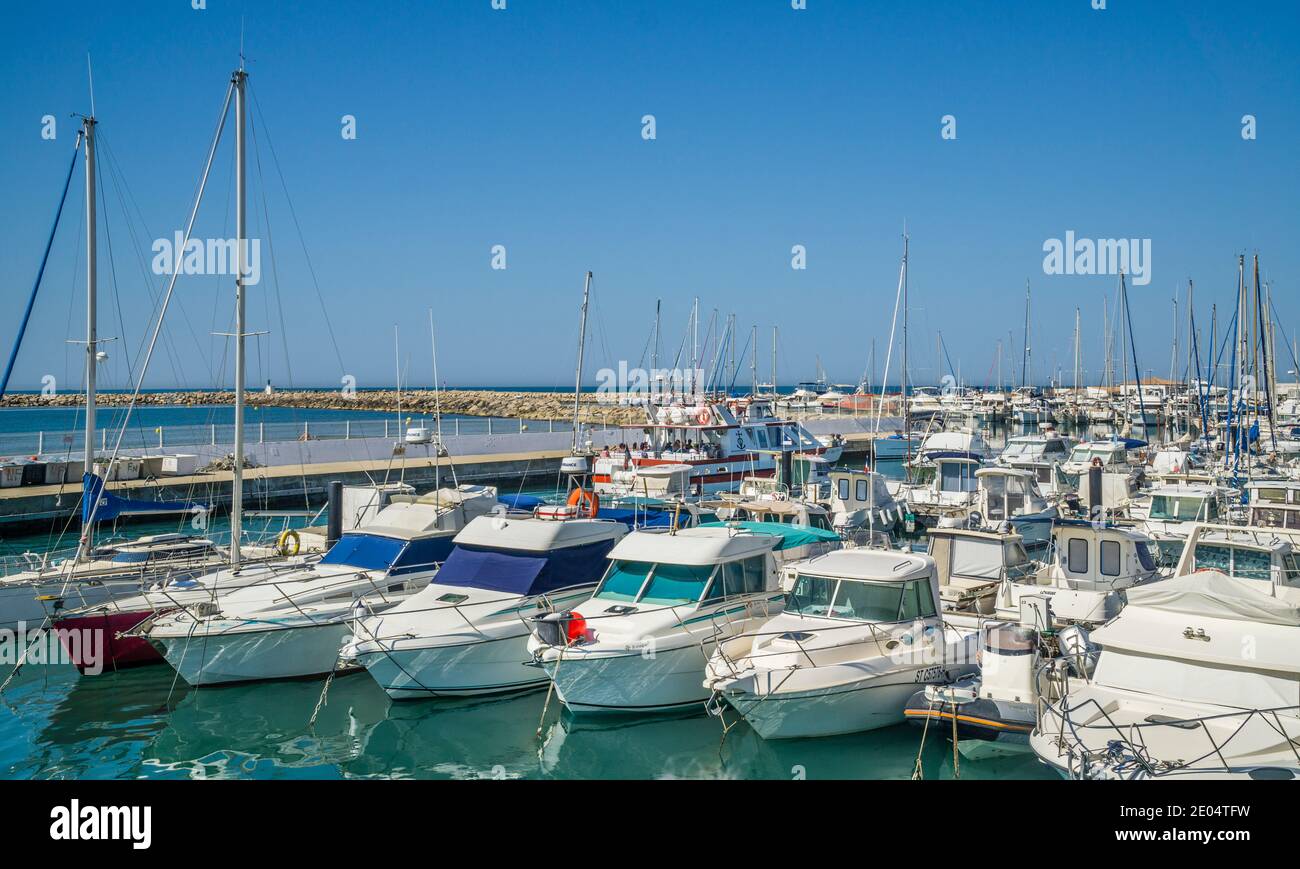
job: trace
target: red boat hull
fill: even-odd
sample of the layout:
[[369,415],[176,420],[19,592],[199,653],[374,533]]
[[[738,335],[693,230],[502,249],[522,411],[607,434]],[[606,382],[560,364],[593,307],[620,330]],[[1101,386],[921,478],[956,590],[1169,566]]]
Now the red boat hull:
[[[53,623],[63,647],[78,670],[84,674],[88,671],[105,672],[164,661],[161,655],[146,639],[138,637],[119,637],[118,633],[130,630],[155,613],[151,610],[119,611],[59,619]],[[88,643],[84,640],[96,631],[101,632],[103,643]],[[102,666],[97,666],[95,661],[87,659],[98,650],[103,656]],[[78,642],[71,642],[70,632],[78,632],[82,639]]]

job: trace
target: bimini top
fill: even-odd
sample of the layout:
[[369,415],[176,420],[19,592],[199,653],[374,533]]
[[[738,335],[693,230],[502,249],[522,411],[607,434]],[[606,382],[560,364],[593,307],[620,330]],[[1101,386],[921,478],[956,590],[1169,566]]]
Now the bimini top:
[[868,549],[841,549],[801,563],[799,574],[820,577],[892,582],[902,582],[926,577],[933,571],[935,563],[933,558],[927,555]]
[[[1300,627],[1300,607],[1253,589],[1219,571],[1204,570],[1127,590],[1128,605],[1121,616],[1129,615],[1133,607],[1146,608],[1201,617],[1255,622]],[[1108,626],[1093,633],[1100,643],[1104,632],[1110,630]]]
[[620,523],[593,519],[570,519],[561,521],[524,517],[480,516],[471,520],[454,538],[455,545],[484,547],[532,552],[546,552],[562,548],[580,546],[600,541],[616,541],[626,533],[626,526]]

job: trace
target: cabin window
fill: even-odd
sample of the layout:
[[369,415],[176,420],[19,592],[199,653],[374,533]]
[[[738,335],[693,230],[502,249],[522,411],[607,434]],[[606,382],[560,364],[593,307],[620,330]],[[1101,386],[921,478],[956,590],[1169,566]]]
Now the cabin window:
[[873,583],[847,580],[841,582],[830,615],[858,620],[891,622],[899,620],[901,584],[895,583]]
[[1036,480],[1040,483],[1051,483],[1052,481],[1053,471],[1055,466],[1050,467],[1038,467],[1036,470]]
[[840,478],[837,485],[838,496],[841,501],[847,502],[850,498],[850,482],[848,478]]
[[635,601],[650,572],[653,565],[646,562],[614,561],[595,596],[600,598],[631,602]]
[[1237,578],[1267,581],[1270,579],[1270,553],[1266,551],[1243,549],[1236,549],[1233,553],[1233,570],[1232,575]]
[[1102,541],[1100,545],[1100,571],[1103,576],[1120,576],[1122,564],[1120,543],[1115,541]]
[[869,502],[868,480],[864,479],[857,479],[855,489],[855,496],[857,501],[865,503]]
[[1281,509],[1261,508],[1256,507],[1253,512],[1252,524],[1261,526],[1275,528],[1280,528],[1285,527],[1286,517],[1286,511]]
[[1284,584],[1294,587],[1300,587],[1300,557],[1294,554],[1284,556],[1283,560]]
[[1206,544],[1198,544],[1194,554],[1194,566],[1196,570],[1209,569],[1218,571],[1230,575],[1232,570],[1232,551],[1229,547]]
[[928,580],[923,581],[912,581],[905,584],[900,615],[900,620],[914,620],[920,618],[932,617],[936,614]]
[[1043,453],[1059,453],[1063,454],[1065,451],[1064,444],[1058,440],[1048,440]]
[[1069,572],[1078,574],[1087,573],[1089,569],[1088,562],[1089,547],[1086,538],[1070,538],[1067,543],[1067,568]]
[[800,575],[789,596],[786,611],[809,616],[823,616],[829,614],[837,580],[823,577]]
[[940,465],[940,492],[959,492],[963,493],[976,491],[977,483],[970,466],[964,463],[945,462]]
[[648,584],[639,599],[642,602],[657,604],[691,603],[699,600],[713,571],[713,566],[657,564]]
[[1157,562],[1153,557],[1148,545],[1144,542],[1137,542],[1135,545],[1138,560],[1143,570],[1148,571],[1153,571],[1157,569]]
[[742,561],[727,562],[720,566],[708,595],[709,599],[747,594],[760,593],[764,590],[763,574],[764,556],[759,556]]

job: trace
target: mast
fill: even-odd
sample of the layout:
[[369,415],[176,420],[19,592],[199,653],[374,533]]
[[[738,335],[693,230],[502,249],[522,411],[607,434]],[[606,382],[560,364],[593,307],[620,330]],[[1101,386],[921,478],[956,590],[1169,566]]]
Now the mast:
[[236,280],[234,450],[232,475],[231,530],[230,559],[232,570],[239,568],[241,557],[240,542],[242,528],[243,469],[246,361],[245,356],[245,330],[247,254],[246,199],[246,85],[247,75],[241,58],[240,68],[233,75],[236,97],[236,246],[237,268]]
[[585,335],[588,311],[589,293],[593,274],[589,270],[586,274],[581,310],[579,344],[577,366],[575,377],[575,390],[572,451],[577,454],[579,443],[579,418],[581,381],[583,368],[585,344]]
[[1030,339],[1030,287],[1028,279],[1026,285],[1025,323],[1024,332],[1022,360],[1022,389],[1028,385],[1029,373],[1029,368],[1031,356]]
[[752,326],[751,343],[751,368],[752,390],[751,395],[755,397],[758,393],[757,356],[757,328],[756,324]]
[[772,387],[773,399],[775,400],[777,393],[777,356],[778,334],[778,327],[774,324],[772,336]]
[[909,237],[904,227],[904,250],[902,267],[903,285],[903,325],[901,395],[903,410],[903,428],[905,451],[905,462],[910,460],[911,434],[910,409],[910,402],[908,396],[908,329],[909,325],[908,290]]
[[[93,115],[83,118],[83,132],[85,139],[85,187],[87,278],[87,309],[85,351],[85,388],[84,474],[94,474],[96,418],[97,312],[97,253],[95,133],[96,121]],[[93,535],[93,521],[83,526],[81,552],[88,557]]]
[[1074,345],[1074,365],[1073,386],[1075,394],[1076,405],[1079,399],[1078,393],[1079,387],[1080,363],[1080,309],[1076,306]]
[[662,299],[657,299],[654,324],[650,384],[652,402],[662,400],[662,387],[657,384],[659,365],[661,306]]

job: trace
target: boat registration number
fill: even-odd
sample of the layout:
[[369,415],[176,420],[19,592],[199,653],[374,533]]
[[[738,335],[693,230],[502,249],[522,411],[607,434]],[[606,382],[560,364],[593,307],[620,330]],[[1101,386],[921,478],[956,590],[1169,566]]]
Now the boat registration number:
[[943,677],[945,672],[944,668],[940,666],[935,666],[918,670],[914,681],[918,683],[925,682],[929,682]]

